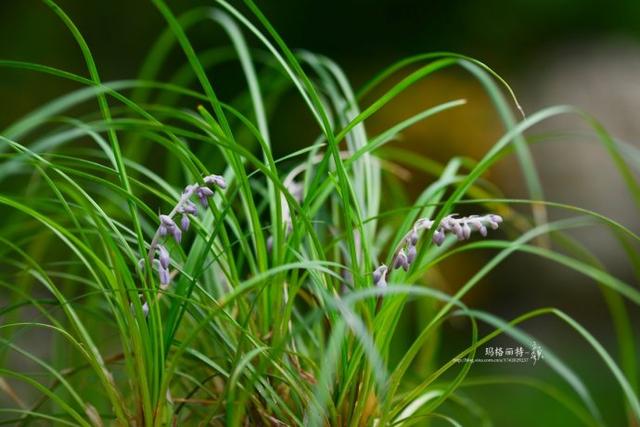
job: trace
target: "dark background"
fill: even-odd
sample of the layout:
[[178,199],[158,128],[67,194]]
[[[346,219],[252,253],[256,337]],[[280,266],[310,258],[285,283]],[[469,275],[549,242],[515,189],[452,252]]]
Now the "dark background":
[[[462,53],[482,60],[508,79],[528,70],[533,61],[553,49],[580,41],[621,37],[636,40],[640,37],[640,2],[632,0],[605,1],[585,0],[497,0],[479,1],[467,0],[445,1],[302,1],[280,0],[257,3],[292,48],[302,47],[332,57],[354,77],[356,85],[382,66],[409,54],[440,50]],[[72,18],[87,39],[99,66],[103,79],[107,81],[134,77],[147,50],[164,26],[162,18],[150,2],[137,0],[83,1],[60,0],[59,4]],[[78,72],[85,70],[81,56],[64,26],[43,4],[35,0],[3,0],[0,4],[0,55],[4,58],[31,60]],[[0,86],[6,99],[8,94],[20,94],[0,106],[0,123],[7,123],[32,106],[41,98],[45,99],[64,83],[46,84],[36,83],[39,79],[3,72]],[[222,32],[200,27],[190,35],[196,45],[214,45],[226,40]],[[175,13],[197,6],[214,6],[214,1],[193,1],[176,0],[167,2]],[[37,84],[39,91],[27,90]]]

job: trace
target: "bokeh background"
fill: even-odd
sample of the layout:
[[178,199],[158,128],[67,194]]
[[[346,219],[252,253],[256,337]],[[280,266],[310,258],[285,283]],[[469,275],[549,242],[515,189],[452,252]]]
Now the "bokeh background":
[[[574,104],[597,116],[615,137],[638,146],[640,130],[640,2],[636,0],[489,0],[413,1],[409,0],[345,1],[272,0],[257,3],[292,48],[302,48],[327,55],[343,67],[356,89],[383,67],[409,54],[443,50],[466,54],[487,63],[510,83],[527,114],[552,104]],[[367,122],[371,135],[431,104],[463,97],[469,105],[420,124],[404,133],[400,146],[443,161],[458,154],[479,158],[504,131],[492,106],[479,85],[462,70],[449,69],[427,79]],[[534,133],[556,130],[581,132],[585,134],[532,147],[548,200],[578,205],[608,215],[637,232],[640,228],[637,211],[605,152],[578,119],[561,117],[535,129]],[[515,255],[469,296],[469,303],[508,318],[530,309],[552,305],[560,307],[588,326],[614,356],[613,330],[598,288],[585,278],[531,256]],[[160,15],[149,2],[125,0],[93,1],[59,0],[59,4],[67,11],[85,36],[93,52],[104,81],[134,78],[148,49],[165,26]],[[86,75],[83,60],[75,43],[60,21],[37,0],[4,0],[0,2],[0,58],[29,60]],[[612,425],[624,425],[617,386],[589,348],[556,320],[539,320],[526,327],[585,377],[585,381],[598,396],[607,395],[604,411]],[[498,426],[508,425],[513,414],[526,415],[532,425],[578,425],[576,420],[545,395],[516,385],[464,390],[490,411]],[[39,74],[0,69],[0,129],[45,102],[78,87],[74,84]],[[285,154],[311,142],[317,131],[293,92],[278,107],[272,124],[277,155]],[[627,260],[611,237],[601,230],[588,230],[577,235],[617,277],[636,283]],[[490,179],[510,197],[527,197],[514,159],[507,159],[491,171]],[[195,27],[189,34],[198,50],[228,43],[225,34],[211,23]],[[453,286],[459,285],[485,261],[480,256],[450,265],[444,270]],[[561,384],[546,367],[498,366],[479,368],[499,374],[507,371],[542,377]],[[223,97],[240,84],[237,72],[222,69],[212,78]],[[444,341],[443,353],[451,353],[468,339],[464,324],[452,324],[450,338]],[[174,12],[192,7],[213,5],[211,1],[169,0]],[[413,195],[427,184],[427,178],[415,173],[406,184]],[[175,51],[172,60],[176,67],[184,62],[181,52]],[[506,337],[493,345],[513,345]],[[563,215],[551,210],[552,219]]]

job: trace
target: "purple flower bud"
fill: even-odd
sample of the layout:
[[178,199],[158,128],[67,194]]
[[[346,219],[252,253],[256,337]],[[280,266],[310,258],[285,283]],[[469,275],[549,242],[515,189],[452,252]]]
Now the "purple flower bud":
[[464,223],[462,227],[462,234],[465,240],[470,238],[471,233],[471,229],[467,223]]
[[445,233],[443,229],[439,228],[433,235],[432,239],[434,244],[438,246],[442,245],[445,239]]
[[202,186],[204,187],[199,187],[196,191],[202,194],[206,197],[210,197],[213,196],[214,193],[210,188],[206,187]]
[[452,228],[455,235],[456,235],[459,241],[464,240],[465,237],[464,236],[463,230],[459,223],[457,222],[455,222],[452,224]]
[[175,223],[172,219],[172,218],[167,215],[162,215],[162,213],[159,217],[162,225],[163,225],[168,229],[172,228],[170,227],[175,227]]
[[379,266],[373,273],[373,278],[374,286],[383,288],[387,286],[386,279],[386,275],[388,270],[387,266],[383,264],[383,265]]
[[197,214],[197,206],[193,203],[191,201],[187,201],[184,205],[182,211],[185,213],[194,215]]
[[195,192],[195,193],[203,207],[208,207],[208,199],[212,194],[213,196],[213,191],[206,187],[199,187]]
[[168,285],[170,282],[170,275],[168,269],[164,268],[161,266],[158,270],[159,277],[161,285]]
[[498,228],[500,223],[503,221],[502,217],[498,215],[492,215],[489,215],[487,220],[492,229],[494,229],[494,230]]
[[197,189],[197,184],[190,184],[192,185],[188,185],[184,188],[183,193],[184,194],[190,193]]
[[159,258],[160,264],[162,268],[167,269],[170,263],[170,257],[168,252],[166,248],[162,245],[158,245]]
[[411,245],[408,247],[407,256],[407,260],[408,264],[412,264],[415,259],[417,255],[417,250],[415,245]]
[[183,213],[181,220],[181,226],[182,230],[186,232],[188,230],[190,223],[190,221],[188,215],[184,214]]
[[[404,254],[401,249],[401,252],[397,255],[393,261],[393,269],[397,269],[401,268],[403,261],[400,257],[400,254]],[[405,256],[406,258],[406,255]]]
[[[149,310],[149,306],[147,302],[144,302],[141,307],[144,317],[147,317],[148,315]],[[134,312],[135,314],[135,310],[133,302],[131,303],[130,304],[130,308],[133,314]]]
[[417,220],[414,225],[414,230],[418,229],[419,228],[431,228],[431,227],[433,224],[433,222],[426,218],[421,218]]
[[167,228],[163,225],[161,225],[158,230],[158,232],[161,237],[165,237],[167,234]]
[[381,269],[382,265],[381,267],[379,267],[372,273],[374,284],[380,281],[383,272]]
[[411,246],[415,246],[417,244],[419,237],[417,232],[414,227],[414,229],[410,236],[410,244]]
[[214,185],[222,189],[226,189],[226,182],[222,176],[212,174],[212,175],[207,176],[204,178],[204,182],[210,185]]
[[180,243],[182,235],[182,233],[179,227],[175,226],[170,230],[174,238],[177,243]]
[[398,269],[402,267],[407,272],[409,265],[406,254],[404,248],[399,251],[399,252],[394,262],[394,269]]
[[440,227],[441,227],[446,230],[453,230],[453,229],[457,223],[456,224],[455,220],[452,215],[445,217],[442,221]]

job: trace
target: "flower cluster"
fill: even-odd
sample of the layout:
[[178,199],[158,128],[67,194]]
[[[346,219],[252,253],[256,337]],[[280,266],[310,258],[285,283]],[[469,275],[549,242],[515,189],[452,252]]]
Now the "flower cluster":
[[[458,217],[456,213],[447,216],[440,221],[432,236],[433,243],[439,246],[443,243],[448,234],[455,235],[459,241],[468,240],[473,232],[478,231],[484,238],[487,234],[487,227],[496,230],[503,221],[501,216],[493,214],[484,215],[484,216],[473,215],[465,217]],[[391,265],[392,269],[397,269],[401,268],[407,272],[417,255],[417,246],[422,230],[433,228],[434,222],[426,218],[420,218],[414,224],[411,230],[401,240],[395,252]],[[389,268],[384,263],[373,272],[373,281],[375,286],[382,287],[386,287],[386,278]]]
[[[162,290],[169,286],[172,276],[170,270],[171,258],[166,246],[160,242],[171,236],[179,244],[182,239],[182,233],[187,231],[191,225],[189,215],[197,215],[198,207],[191,199],[195,196],[202,207],[206,209],[209,205],[208,199],[215,194],[211,187],[225,189],[226,183],[223,177],[218,175],[210,175],[203,178],[205,185],[192,184],[185,187],[177,204],[168,214],[159,214],[159,220],[160,224],[152,240],[147,256],[152,266],[157,271]],[[147,315],[149,307],[146,301],[143,305],[143,313]],[[144,267],[144,259],[140,259],[139,263],[140,267]],[[180,216],[179,225],[173,218]]]

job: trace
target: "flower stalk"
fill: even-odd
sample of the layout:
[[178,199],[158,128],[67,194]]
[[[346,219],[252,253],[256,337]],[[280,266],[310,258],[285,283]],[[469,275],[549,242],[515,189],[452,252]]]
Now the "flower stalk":
[[[203,178],[205,185],[191,184],[185,187],[177,203],[169,213],[159,215],[160,224],[153,237],[147,255],[148,262],[157,272],[160,284],[160,289],[164,290],[169,286],[176,273],[170,270],[171,259],[170,254],[166,246],[166,240],[173,238],[178,245],[182,240],[182,233],[188,231],[190,224],[190,215],[197,215],[199,207],[191,200],[195,196],[205,210],[209,205],[209,200],[215,193],[209,186],[220,189],[226,189],[226,183],[223,177],[218,175],[210,175]],[[143,311],[146,317],[149,307],[148,302],[143,302]],[[139,266],[144,267],[145,259],[140,259]],[[180,215],[179,226],[174,219]]]

